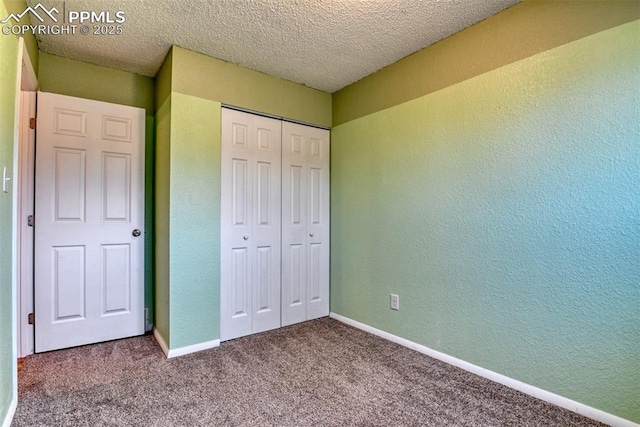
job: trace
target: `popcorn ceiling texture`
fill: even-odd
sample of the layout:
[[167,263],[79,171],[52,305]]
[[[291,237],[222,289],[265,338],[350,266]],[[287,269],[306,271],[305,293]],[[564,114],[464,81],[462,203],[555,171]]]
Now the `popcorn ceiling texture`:
[[[113,15],[118,9],[127,13],[122,35],[38,35],[39,48],[47,53],[148,76],[155,76],[170,47],[175,45],[317,89],[332,93],[402,58],[515,4],[518,0],[380,0],[373,1],[285,0],[232,0],[179,2],[171,0],[143,0],[134,2],[121,0],[65,0],[65,11],[109,11]],[[47,2],[47,6],[63,10],[63,2]],[[27,0],[29,5],[34,6],[37,0]]]

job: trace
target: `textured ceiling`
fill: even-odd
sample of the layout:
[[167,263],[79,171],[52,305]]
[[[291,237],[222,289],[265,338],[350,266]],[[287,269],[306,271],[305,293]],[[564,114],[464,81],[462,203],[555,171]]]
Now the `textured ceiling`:
[[[38,35],[39,48],[47,53],[149,76],[155,75],[172,44],[288,80],[329,92],[334,92],[416,51],[486,18],[514,4],[520,0],[206,0],[187,1],[165,0],[80,0],[52,1],[42,0],[43,5],[68,11],[109,11],[112,15],[119,10],[125,11],[126,21],[122,24],[123,34],[110,36],[82,35]],[[28,0],[28,5],[35,6],[39,1]]]

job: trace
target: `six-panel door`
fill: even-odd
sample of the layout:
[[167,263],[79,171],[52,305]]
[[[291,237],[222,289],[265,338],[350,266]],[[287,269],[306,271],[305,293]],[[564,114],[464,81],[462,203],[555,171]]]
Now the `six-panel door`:
[[221,340],[227,340],[280,327],[280,270],[281,198],[281,121],[227,109],[222,110],[222,136],[221,247]]
[[38,96],[38,119],[36,161],[35,218],[35,334],[36,352],[46,351],[137,335],[144,334],[144,234],[134,238],[131,231],[144,228],[144,110],[136,108],[41,92]]
[[329,315],[329,131],[254,115],[225,108],[222,114],[222,167],[221,248],[221,341],[246,335]]
[[329,314],[329,238],[330,234],[329,221],[329,164],[330,158],[329,131],[283,121],[282,176],[283,199],[282,218],[282,326],[326,316]]

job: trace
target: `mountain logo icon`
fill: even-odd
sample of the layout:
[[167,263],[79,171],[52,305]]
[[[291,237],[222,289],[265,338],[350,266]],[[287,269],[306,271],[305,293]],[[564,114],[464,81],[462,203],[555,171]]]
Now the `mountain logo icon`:
[[57,18],[54,14],[58,14],[59,12],[57,8],[53,7],[50,9],[48,9],[40,3],[37,3],[34,7],[28,6],[23,12],[18,14],[12,13],[0,22],[4,24],[8,22],[13,19],[17,23],[26,15],[29,13],[34,17],[38,19],[42,23],[46,21],[42,16],[47,16],[56,23],[58,22]]

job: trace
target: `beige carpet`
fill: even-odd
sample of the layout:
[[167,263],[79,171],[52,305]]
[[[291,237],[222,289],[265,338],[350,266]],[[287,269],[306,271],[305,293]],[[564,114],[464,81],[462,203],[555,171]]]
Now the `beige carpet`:
[[19,379],[19,403],[13,426],[365,426],[597,426],[601,424],[332,320],[326,318],[224,343],[222,347],[166,361],[152,335],[37,355],[27,358]]

